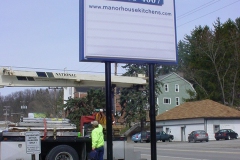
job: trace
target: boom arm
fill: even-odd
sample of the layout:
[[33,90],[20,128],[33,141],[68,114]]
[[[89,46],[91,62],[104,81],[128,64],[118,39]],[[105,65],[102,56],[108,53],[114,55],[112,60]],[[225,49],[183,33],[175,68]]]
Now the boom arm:
[[[105,86],[105,75],[95,75],[86,74],[64,73],[47,72],[29,71],[24,71],[12,70],[4,68],[0,68],[0,87],[78,87],[82,86],[91,87],[100,87]],[[136,85],[146,85],[146,79],[138,77],[116,76],[112,76],[111,78],[112,84],[117,86],[118,87],[130,87]]]

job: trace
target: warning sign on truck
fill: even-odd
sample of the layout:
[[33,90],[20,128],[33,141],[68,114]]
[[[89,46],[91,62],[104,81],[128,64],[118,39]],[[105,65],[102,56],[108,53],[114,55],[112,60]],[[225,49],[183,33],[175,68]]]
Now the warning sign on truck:
[[29,154],[40,154],[41,152],[41,147],[40,136],[40,132],[36,131],[27,131],[25,135],[26,149],[26,153]]

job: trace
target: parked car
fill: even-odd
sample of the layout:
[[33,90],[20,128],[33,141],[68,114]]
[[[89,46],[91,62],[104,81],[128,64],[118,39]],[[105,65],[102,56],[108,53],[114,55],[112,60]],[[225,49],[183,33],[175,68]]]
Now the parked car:
[[[174,136],[170,134],[165,133],[164,131],[159,131],[161,132],[156,132],[156,141],[161,141],[163,142],[167,141],[171,142],[174,138]],[[146,132],[142,132],[142,137],[141,137],[143,142],[150,142],[151,140],[151,136],[150,131],[144,131]]]
[[219,131],[215,133],[215,138],[216,140],[223,139],[229,140],[232,139],[237,139],[238,137],[238,133],[237,133],[231,129],[223,129],[219,130]]
[[197,131],[193,131],[189,134],[188,138],[188,142],[192,142],[191,141],[195,143],[195,142],[200,141],[200,142],[204,141],[208,142],[209,140],[209,138],[208,133],[203,130],[195,130]]
[[156,132],[156,138],[157,142],[158,140],[163,142],[167,141],[171,142],[174,138],[174,136],[170,134],[165,133],[167,132],[161,131],[160,132]]
[[150,131],[142,131],[141,134],[141,141],[144,142],[150,142]]
[[136,142],[134,143],[141,142],[141,133],[137,133],[133,135],[132,136],[132,141]]

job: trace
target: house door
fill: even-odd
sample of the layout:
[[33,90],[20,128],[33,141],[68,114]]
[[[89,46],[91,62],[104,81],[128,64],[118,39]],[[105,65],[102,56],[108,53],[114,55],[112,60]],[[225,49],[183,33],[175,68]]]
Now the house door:
[[169,134],[169,128],[166,128],[166,133]]
[[186,141],[185,131],[185,127],[181,127],[181,141]]

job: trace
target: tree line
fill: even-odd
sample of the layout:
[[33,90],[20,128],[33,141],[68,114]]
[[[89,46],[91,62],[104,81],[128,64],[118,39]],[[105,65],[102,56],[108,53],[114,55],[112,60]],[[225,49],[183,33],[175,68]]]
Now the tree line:
[[240,94],[240,49],[240,18],[238,18],[234,21],[230,19],[223,23],[218,18],[211,29],[209,26],[198,26],[192,31],[190,35],[186,35],[185,38],[178,43],[178,64],[176,70],[183,73],[185,79],[186,79],[192,83],[198,95],[192,100],[210,99],[229,106],[239,106],[240,100],[239,98]]
[[[63,91],[61,90],[57,90],[51,89],[45,88],[47,89],[26,89],[23,91],[18,91],[13,93],[6,96],[0,96],[0,107],[1,105],[0,114],[0,120],[4,121],[6,119],[14,122],[18,122],[22,114],[24,117],[28,117],[27,113],[43,113],[47,115],[45,116],[52,117],[61,117],[63,113],[62,114],[63,100]],[[6,105],[7,106],[11,107],[7,110],[9,111],[4,110]],[[21,106],[27,106],[27,109],[21,109]],[[6,115],[7,112],[7,117]]]

